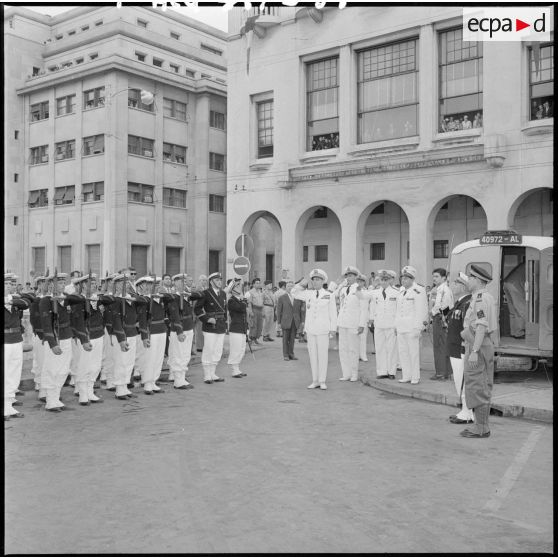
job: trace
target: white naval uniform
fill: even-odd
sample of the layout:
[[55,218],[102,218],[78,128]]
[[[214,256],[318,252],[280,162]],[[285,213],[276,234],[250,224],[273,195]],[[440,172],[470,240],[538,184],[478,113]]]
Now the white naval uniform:
[[370,306],[370,318],[374,323],[374,328],[376,352],[376,372],[377,376],[381,376],[386,375],[395,376],[397,367],[397,341],[395,325],[397,302],[399,291],[389,284],[385,290],[385,299],[383,295],[384,289],[382,288],[374,290],[374,296],[371,301]]
[[345,285],[338,288],[336,293],[339,298],[340,304],[339,312],[337,320],[337,324],[339,332],[339,355],[343,380],[357,381],[358,377],[358,367],[360,348],[360,338],[358,332],[359,327],[366,327],[368,319],[368,312],[367,310],[369,301],[366,297],[356,296],[358,285],[355,281],[351,286]]
[[[35,334],[33,334],[32,347],[33,345],[33,361],[32,368],[31,372],[34,378],[35,389],[40,391],[41,381],[41,376],[43,367],[44,355],[44,345],[41,339]],[[43,392],[38,397],[46,397],[46,393],[43,389]]]
[[425,289],[414,282],[407,290],[402,286],[398,296],[395,322],[400,362],[402,370],[402,380],[417,383],[420,379],[420,354],[419,350],[420,340],[420,334],[428,317],[428,307]]
[[306,315],[304,329],[307,335],[307,343],[312,373],[313,384],[325,385],[327,375],[329,340],[329,332],[337,330],[337,309],[334,295],[325,289],[315,290],[305,290],[299,285],[295,285],[291,293],[293,298],[306,302]]

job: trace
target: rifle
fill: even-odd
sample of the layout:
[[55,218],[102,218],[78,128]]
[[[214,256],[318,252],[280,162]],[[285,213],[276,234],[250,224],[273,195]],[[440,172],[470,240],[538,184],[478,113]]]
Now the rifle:
[[57,300],[57,292],[55,292],[57,288],[57,268],[55,267],[54,275],[53,288],[53,294],[52,307],[53,313],[56,317],[58,315]]
[[86,291],[85,308],[87,315],[89,315],[91,310],[90,306],[91,290],[91,276],[92,272],[90,267],[89,271],[89,275],[87,283]]
[[182,290],[180,294],[180,311],[182,314],[183,310],[183,306],[184,300],[183,294],[185,290],[184,275],[185,274],[182,274],[181,279],[182,286]]
[[102,291],[105,295],[108,291],[108,269],[106,272],[104,286]]
[[151,335],[150,328],[150,323],[152,319],[153,305],[153,300],[155,292],[156,286],[156,275],[153,276],[153,281],[151,290],[151,294],[149,308],[148,329],[148,338],[149,340]]
[[42,289],[42,295],[45,296],[48,294],[48,281],[47,279],[49,275],[49,268],[47,268],[45,278],[43,282]]
[[121,305],[122,311],[122,315],[123,319],[124,319],[126,312],[126,283],[127,277],[125,272],[124,276],[121,296],[122,294],[122,301]]

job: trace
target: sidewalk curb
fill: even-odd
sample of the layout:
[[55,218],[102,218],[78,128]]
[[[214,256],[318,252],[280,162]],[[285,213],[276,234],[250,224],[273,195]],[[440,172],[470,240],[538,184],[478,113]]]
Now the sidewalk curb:
[[[360,378],[363,384],[378,390],[387,392],[406,397],[423,400],[454,407],[460,407],[460,402],[457,395],[450,395],[414,389],[409,385],[394,385],[392,380],[389,384],[384,382],[368,378]],[[490,407],[496,410],[498,414],[504,417],[522,418],[523,419],[553,424],[553,410],[548,410],[503,403],[497,403],[493,402]]]

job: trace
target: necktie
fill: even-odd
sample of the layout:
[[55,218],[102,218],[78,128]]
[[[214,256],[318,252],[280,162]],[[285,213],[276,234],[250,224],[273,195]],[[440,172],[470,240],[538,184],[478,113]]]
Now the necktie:
[[348,286],[346,290],[346,294],[348,295],[350,290],[350,286]]
[[407,290],[404,291],[404,296],[406,296],[407,292]]
[[382,294],[385,301],[386,298],[386,293],[384,288],[382,291]]
[[316,298],[320,297],[319,296],[319,292],[320,291],[316,290]]

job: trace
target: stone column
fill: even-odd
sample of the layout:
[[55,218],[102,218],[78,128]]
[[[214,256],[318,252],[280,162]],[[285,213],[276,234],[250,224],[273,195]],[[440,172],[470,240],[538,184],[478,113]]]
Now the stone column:
[[[432,137],[437,133],[438,95],[437,70],[438,68],[437,63],[438,57],[436,35],[432,24],[421,26],[419,40],[419,57],[418,61],[419,77],[418,91],[419,95],[419,120],[418,125],[420,136],[420,140],[419,149],[427,149],[432,147]],[[435,98],[435,102],[431,101]]]

